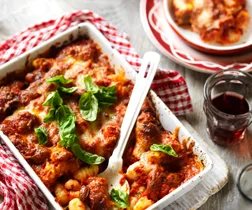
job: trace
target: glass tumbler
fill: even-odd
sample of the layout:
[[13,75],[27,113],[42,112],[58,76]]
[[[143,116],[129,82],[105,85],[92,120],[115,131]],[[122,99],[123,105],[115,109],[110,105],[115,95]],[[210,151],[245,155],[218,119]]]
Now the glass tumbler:
[[204,86],[204,106],[203,108],[207,118],[207,131],[211,139],[216,143],[220,145],[226,145],[239,143],[244,137],[246,129],[250,124],[252,120],[251,116],[252,110],[251,111],[252,101],[252,76],[248,73],[237,70],[224,70],[216,73],[210,76],[207,80]]

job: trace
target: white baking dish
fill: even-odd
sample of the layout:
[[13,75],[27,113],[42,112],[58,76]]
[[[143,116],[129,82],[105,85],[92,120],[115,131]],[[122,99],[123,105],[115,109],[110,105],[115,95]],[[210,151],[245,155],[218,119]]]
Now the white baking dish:
[[[95,41],[102,49],[103,53],[107,54],[111,63],[116,70],[125,69],[126,77],[134,81],[135,76],[135,72],[132,68],[116,50],[112,48],[108,40],[91,24],[85,23],[74,27],[58,35],[16,58],[0,67],[0,78],[4,77],[8,73],[23,68],[34,59],[45,52],[50,49],[51,46],[60,46],[69,42],[81,36],[86,35]],[[186,138],[190,137],[189,145],[193,140],[195,143],[193,151],[203,163],[205,167],[200,173],[157,202],[147,209],[149,210],[158,209],[162,209],[174,201],[193,188],[196,184],[202,180],[203,176],[211,170],[213,164],[210,158],[205,151],[203,151],[197,142],[167,107],[156,95],[152,90],[151,93],[151,97],[155,105],[160,118],[161,123],[166,130],[173,131],[178,126],[180,127],[179,140],[181,141]],[[10,149],[23,167],[31,177],[44,194],[48,200],[52,209],[58,210],[62,209],[53,196],[33,170],[8,138],[0,130],[0,136]]]

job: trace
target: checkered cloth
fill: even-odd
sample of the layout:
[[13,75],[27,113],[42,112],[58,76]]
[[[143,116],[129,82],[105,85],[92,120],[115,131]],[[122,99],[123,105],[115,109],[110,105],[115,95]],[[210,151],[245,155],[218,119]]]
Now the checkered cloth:
[[[114,48],[122,55],[137,72],[141,64],[141,59],[133,48],[128,40],[128,36],[124,33],[120,33],[107,21],[98,15],[90,11],[77,11],[63,16],[56,20],[51,20],[37,24],[15,35],[10,39],[1,44],[0,45],[0,65],[5,63],[17,56],[38,45],[56,35],[72,27],[84,22],[89,22],[96,26],[109,41]],[[4,197],[4,202],[0,206],[0,210],[10,210],[14,209],[25,210],[47,209],[44,198],[43,197],[31,179],[24,173],[19,165],[6,146],[0,141],[0,192]],[[151,87],[176,115],[182,115],[193,110],[192,109],[191,100],[188,91],[186,83],[182,76],[178,72],[171,70],[164,70],[160,69],[157,73]]]
[[0,192],[4,197],[4,201],[0,205],[0,209],[3,210],[47,210],[48,208],[44,197],[35,184],[25,172],[24,172],[16,159],[10,151],[7,146],[1,143],[2,140],[0,138]]

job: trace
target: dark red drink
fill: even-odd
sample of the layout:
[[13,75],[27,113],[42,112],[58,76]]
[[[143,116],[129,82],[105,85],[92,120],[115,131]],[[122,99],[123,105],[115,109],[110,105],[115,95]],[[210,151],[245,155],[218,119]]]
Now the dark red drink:
[[240,142],[245,136],[245,132],[247,128],[252,122],[252,75],[238,70],[234,70],[224,70],[217,72],[209,77],[206,82],[204,86],[204,111],[206,115],[207,121],[207,131],[211,139],[216,143],[223,145],[235,144]]
[[247,113],[249,110],[249,105],[245,98],[244,97],[237,94],[232,93],[228,92],[226,92],[212,99],[212,103],[218,110],[228,114],[237,115]]
[[[225,92],[212,99],[211,102],[215,108],[222,112],[224,114],[220,116],[215,116],[215,118],[209,118],[207,122],[208,127],[208,131],[212,139],[217,143],[222,145],[229,144],[238,143],[242,139],[247,126],[246,121],[244,124],[244,120],[242,117],[242,121],[235,117],[244,114],[248,113],[249,109],[249,105],[244,97],[238,94],[230,92]],[[228,115],[233,115],[233,118],[229,119]],[[214,120],[218,121],[218,123],[215,123]],[[235,122],[234,121],[235,118]]]

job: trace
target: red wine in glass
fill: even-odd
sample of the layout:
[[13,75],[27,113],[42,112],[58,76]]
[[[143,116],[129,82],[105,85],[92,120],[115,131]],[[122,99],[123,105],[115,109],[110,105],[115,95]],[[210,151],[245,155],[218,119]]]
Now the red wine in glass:
[[245,98],[242,96],[235,93],[229,92],[225,92],[212,99],[212,103],[218,110],[228,114],[235,115],[243,114],[248,112],[249,110],[249,105]]
[[204,99],[204,104],[203,109],[206,115],[207,123],[207,131],[210,137],[215,143],[223,145],[235,144],[240,142],[244,139],[246,130],[248,126],[252,123],[252,75],[245,72],[234,69],[228,69],[219,71],[212,75],[206,80],[203,93]]
[[[214,125],[214,123],[210,121],[208,121],[208,130],[210,134],[216,143],[223,144],[231,144],[239,142],[239,141],[244,134],[245,131],[247,126],[245,123],[243,127],[238,120],[234,123],[233,120],[229,120],[228,117],[226,120],[222,120],[218,125]],[[235,115],[241,115],[247,113],[249,110],[249,105],[246,99],[242,96],[236,93],[229,92],[225,92],[213,98],[211,102],[214,107],[225,114],[237,116]]]

